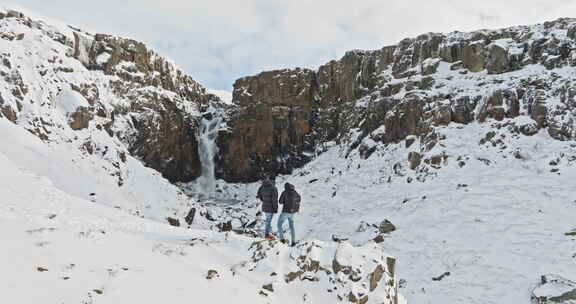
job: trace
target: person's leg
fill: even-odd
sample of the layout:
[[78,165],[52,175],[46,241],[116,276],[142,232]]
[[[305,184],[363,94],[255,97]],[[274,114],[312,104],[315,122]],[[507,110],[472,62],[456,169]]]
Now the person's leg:
[[273,216],[273,213],[265,213],[265,235],[269,235],[271,232],[271,224]]
[[280,240],[283,240],[284,238],[283,224],[286,218],[286,213],[281,213],[278,219],[277,226],[279,236]]
[[289,214],[288,218],[289,226],[291,233],[291,238],[293,245],[295,242],[295,232],[294,219],[294,214]]

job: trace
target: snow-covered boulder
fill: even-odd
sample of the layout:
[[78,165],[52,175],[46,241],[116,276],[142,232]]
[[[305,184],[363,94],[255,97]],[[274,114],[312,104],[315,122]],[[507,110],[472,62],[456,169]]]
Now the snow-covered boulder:
[[[300,243],[292,249],[278,241],[255,241],[250,247],[251,259],[239,264],[233,268],[234,272],[239,273],[243,272],[269,274],[269,279],[263,282],[263,286],[269,286],[260,292],[267,296],[278,293],[283,294],[287,293],[310,302],[325,301],[348,303],[360,303],[364,304],[377,303],[395,304],[399,301],[395,268],[396,262],[395,258],[385,254],[375,244],[369,244],[359,247],[354,247],[347,242],[333,243],[328,243],[316,241],[308,241]],[[302,288],[311,290],[302,294],[294,294],[294,292],[302,292]]]
[[537,304],[550,304],[554,303],[561,304],[576,304],[576,282],[567,279],[557,275],[550,274],[541,277],[541,281],[539,286],[533,290],[532,295],[533,298]]

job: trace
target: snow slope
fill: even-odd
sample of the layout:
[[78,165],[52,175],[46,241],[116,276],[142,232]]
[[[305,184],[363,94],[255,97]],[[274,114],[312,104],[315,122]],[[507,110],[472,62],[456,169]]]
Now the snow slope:
[[[263,241],[233,234],[171,227],[167,224],[142,218],[139,213],[131,214],[129,207],[151,214],[165,214],[165,210],[154,210],[175,206],[161,200],[163,194],[178,203],[178,190],[160,177],[134,160],[127,163],[138,175],[128,178],[123,188],[108,184],[106,173],[100,174],[96,165],[61,146],[47,145],[28,132],[4,119],[0,119],[0,130],[3,140],[0,146],[0,235],[4,243],[0,259],[5,262],[0,287],[2,298],[18,303],[117,303],[121,302],[154,303],[162,302],[227,303],[233,298],[240,303],[316,303],[321,299],[349,296],[370,296],[370,303],[393,303],[396,291],[393,269],[394,260],[371,244],[356,248],[346,243],[334,244],[317,241],[303,242],[293,249],[276,242]],[[345,269],[353,269],[354,282],[343,273],[328,271],[336,261]],[[83,198],[83,186],[95,191],[102,190],[104,194],[91,201]],[[377,269],[383,270],[377,281],[382,283],[368,290]],[[139,201],[148,195],[148,200],[156,198],[156,202],[141,209]],[[265,284],[275,291],[266,290]]]
[[[425,173],[408,169],[407,155],[410,150],[403,142],[393,145],[380,145],[375,153],[367,160],[361,158],[356,150],[346,159],[347,147],[334,145],[314,161],[291,176],[281,176],[276,180],[279,188],[286,181],[295,184],[303,199],[301,212],[297,217],[297,234],[300,239],[314,238],[330,242],[334,236],[340,239],[348,239],[355,244],[363,244],[377,237],[379,232],[371,226],[387,219],[395,225],[397,230],[383,235],[382,249],[398,257],[398,277],[401,288],[409,303],[530,303],[532,291],[539,283],[541,276],[551,273],[574,280],[576,272],[576,237],[565,234],[576,229],[574,218],[576,212],[575,187],[572,182],[576,177],[576,147],[575,143],[554,140],[543,130],[531,137],[515,134],[505,127],[496,128],[500,123],[493,121],[484,124],[474,123],[466,126],[455,124],[437,129],[441,139],[437,148],[447,157],[441,166]],[[238,196],[255,191],[258,185],[249,185],[249,190],[237,189]],[[491,141],[480,143],[490,131],[497,131]],[[514,125],[505,119],[501,125]]]
[[[292,248],[278,242],[209,230],[219,224],[202,216],[208,209],[187,196],[158,172],[143,164],[146,157],[177,170],[169,153],[179,156],[196,153],[194,145],[183,141],[196,139],[194,119],[198,118],[203,105],[217,103],[201,86],[168,62],[135,41],[103,35],[93,35],[59,23],[50,24],[32,14],[25,16],[0,7],[0,47],[9,52],[0,52],[0,232],[4,248],[1,254],[7,275],[0,278],[0,297],[16,303],[120,303],[196,302],[229,303],[232,298],[243,303],[316,303],[321,300],[355,299],[367,303],[404,303],[398,294],[395,276],[395,259],[371,243],[361,247],[310,240]],[[170,227],[167,222],[182,224],[192,206],[200,210],[192,229]],[[175,134],[182,134],[165,142],[161,141]],[[180,154],[177,149],[190,147]]]
[[232,103],[232,98],[233,100],[232,94],[231,92],[223,90],[209,89],[208,92],[217,96],[225,103],[230,104]]

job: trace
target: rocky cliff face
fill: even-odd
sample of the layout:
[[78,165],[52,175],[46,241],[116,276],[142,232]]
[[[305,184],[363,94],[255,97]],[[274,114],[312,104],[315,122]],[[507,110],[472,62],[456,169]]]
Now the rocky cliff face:
[[[250,77],[239,79],[235,85],[244,89],[235,90],[234,97],[239,107],[231,114],[232,118],[229,124],[231,132],[222,132],[219,140],[221,158],[219,174],[229,181],[253,181],[266,172],[290,173],[291,168],[305,163],[311,158],[303,153],[312,150],[314,146],[312,140],[308,135],[311,131],[311,123],[314,105],[315,84],[314,73],[309,70],[298,69],[293,71],[264,72],[257,77]],[[251,96],[250,92],[259,92]]]
[[409,139],[407,145],[417,140],[420,146],[417,159],[431,150],[441,140],[435,133],[435,128],[446,124],[494,121],[525,135],[535,134],[540,129],[546,129],[550,136],[560,140],[572,139],[576,134],[574,126],[575,89],[573,85],[574,75],[570,69],[576,65],[576,19],[560,19],[533,26],[521,26],[498,30],[484,30],[467,33],[456,32],[448,34],[429,33],[374,51],[350,51],[340,60],[327,63],[315,71],[302,69],[273,71],[239,79],[234,86],[234,101],[238,108],[230,118],[231,132],[224,133],[220,144],[222,153],[220,165],[221,176],[228,180],[256,180],[263,172],[286,173],[306,162],[325,142],[334,141],[345,144],[350,151],[358,149],[364,157],[369,157],[378,143],[387,144]]
[[[47,142],[73,141],[88,153],[95,153],[97,145],[107,152],[112,148],[98,139],[105,135],[115,142],[119,155],[130,153],[173,182],[188,182],[199,176],[201,169],[197,145],[197,121],[202,106],[219,102],[218,98],[206,92],[204,88],[169,62],[137,41],[101,34],[94,35],[66,25],[49,24],[14,11],[0,13],[0,41],[6,51],[0,53],[0,115],[24,127]],[[118,168],[123,158],[113,157]]]

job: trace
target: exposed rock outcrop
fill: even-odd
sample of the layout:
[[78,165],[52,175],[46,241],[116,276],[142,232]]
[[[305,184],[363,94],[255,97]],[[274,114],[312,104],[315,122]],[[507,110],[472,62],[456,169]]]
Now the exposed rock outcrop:
[[[81,147],[90,147],[90,141],[101,132],[119,140],[131,154],[173,182],[189,182],[199,176],[201,168],[198,154],[197,131],[197,121],[203,107],[211,103],[218,103],[218,97],[207,93],[203,87],[168,61],[137,41],[104,34],[91,34],[72,27],[63,32],[41,20],[36,20],[15,11],[3,13],[1,39],[10,41],[10,52],[0,52],[0,82],[4,85],[0,89],[0,115],[15,122],[22,110],[29,114],[19,123],[42,139],[48,141],[57,141],[63,138],[77,138]],[[57,135],[65,131],[55,131],[63,125],[78,134]],[[22,77],[37,74],[42,77]],[[33,57],[34,62],[28,62],[28,57]],[[18,54],[30,54],[34,56],[22,56]],[[44,49],[53,50],[47,53]],[[22,67],[28,67],[25,72]]]
[[[262,282],[268,292],[279,290],[290,291],[293,285],[305,285],[316,286],[317,282],[322,281],[327,292],[325,301],[338,302],[347,301],[351,303],[376,303],[397,304],[399,299],[395,269],[397,259],[384,255],[376,245],[370,244],[360,247],[354,247],[346,242],[328,244],[320,242],[303,242],[285,254],[287,248],[279,242],[273,241],[258,241],[253,243],[249,250],[252,256],[250,260],[238,264],[232,268],[232,272],[254,272],[274,270],[271,281]],[[284,262],[284,266],[279,268],[280,259],[289,258],[289,263]]]
[[560,304],[569,304],[576,303],[576,282],[567,279],[557,275],[550,274],[541,277],[541,281],[538,287],[533,290],[532,294],[532,298],[539,304],[557,303]]
[[253,181],[259,178],[262,173],[267,172],[288,173],[293,168],[305,164],[310,158],[302,152],[312,151],[313,143],[305,136],[311,132],[312,102],[316,87],[312,71],[299,69],[294,71],[282,71],[266,72],[254,77],[247,77],[238,80],[235,85],[238,89],[234,91],[234,97],[239,107],[233,114],[229,126],[232,131],[228,133],[223,132],[219,138],[221,157],[219,169],[219,174],[230,181]]
[[[373,51],[354,51],[346,53],[341,59],[321,66],[315,71],[303,69],[273,71],[239,79],[234,86],[234,102],[238,107],[229,121],[232,130],[225,134],[219,144],[224,153],[219,163],[220,177],[233,181],[255,181],[263,173],[286,173],[308,161],[313,153],[321,152],[322,144],[332,140],[349,146],[349,152],[358,149],[363,158],[371,157],[375,144],[363,143],[365,139],[386,144],[398,142],[409,136],[428,138],[436,127],[454,123],[466,124],[475,120],[480,121],[513,119],[519,116],[527,116],[535,121],[538,129],[547,128],[551,136],[563,140],[574,138],[576,128],[568,122],[574,121],[572,83],[567,75],[553,72],[558,68],[576,64],[575,37],[576,19],[559,19],[542,25],[516,27],[498,30],[484,30],[467,33],[456,32],[447,34],[430,33],[403,40],[396,45]],[[518,73],[509,78],[506,74],[526,69],[526,73]],[[526,127],[522,133],[533,133],[532,129]],[[433,147],[427,146],[421,149],[428,152]]]

